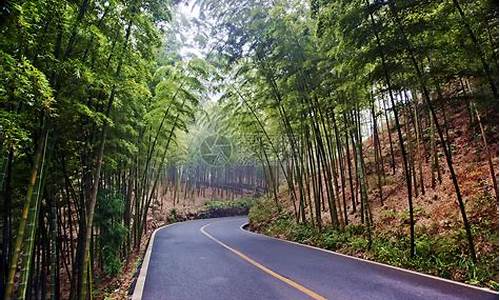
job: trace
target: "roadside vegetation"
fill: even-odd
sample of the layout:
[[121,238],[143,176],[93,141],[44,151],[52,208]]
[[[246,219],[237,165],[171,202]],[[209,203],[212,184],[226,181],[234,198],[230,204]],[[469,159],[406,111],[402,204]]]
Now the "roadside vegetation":
[[243,216],[248,214],[251,206],[255,203],[256,199],[252,198],[238,198],[240,199],[229,200],[225,200],[221,199],[217,200],[211,200],[207,201],[204,205],[193,212],[184,213],[180,213],[174,208],[170,210],[168,218],[169,223],[188,220],[212,218],[236,216]]
[[[438,221],[427,226],[418,226],[416,232],[418,236],[416,243],[417,256],[410,257],[407,247],[408,241],[408,235],[401,229],[408,220],[408,214],[396,214],[390,216],[398,219],[399,226],[396,230],[386,227],[373,231],[370,246],[366,227],[360,224],[350,224],[341,229],[337,229],[331,226],[326,226],[320,231],[313,224],[295,222],[293,215],[277,211],[272,200],[263,198],[250,211],[250,230],[275,237],[318,247],[353,256],[362,258],[449,279],[492,289],[498,290],[497,272],[498,258],[496,251],[498,247],[498,235],[495,227],[491,226],[491,222],[485,218],[478,223],[473,225],[472,229],[480,242],[478,246],[480,252],[485,252],[476,263],[463,254],[468,245],[464,242],[465,232],[460,227],[458,222],[450,225],[450,229],[439,234],[435,234],[435,228],[439,226]],[[477,202],[486,205],[491,205],[495,201],[489,195]]]

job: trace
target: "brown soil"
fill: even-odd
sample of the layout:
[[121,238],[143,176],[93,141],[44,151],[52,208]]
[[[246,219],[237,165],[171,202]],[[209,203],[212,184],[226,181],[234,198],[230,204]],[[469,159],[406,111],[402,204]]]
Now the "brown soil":
[[[486,218],[490,220],[491,230],[498,230],[498,202],[494,200],[488,203],[483,203],[484,195],[488,195],[493,200],[495,196],[487,158],[487,152],[483,144],[478,125],[470,126],[467,110],[464,105],[459,102],[449,103],[445,107],[452,107],[446,113],[449,126],[448,131],[451,147],[453,151],[453,161],[470,223],[477,224]],[[363,148],[367,170],[367,177],[369,188],[369,201],[374,223],[375,230],[386,232],[393,232],[398,235],[409,234],[409,220],[401,216],[407,215],[408,207],[407,191],[398,141],[397,133],[394,128],[391,132],[395,157],[396,173],[392,174],[389,140],[385,124],[383,128],[379,129],[385,173],[385,185],[383,185],[383,206],[378,196],[377,177],[375,172],[373,139],[371,138],[364,142]],[[429,142],[421,146],[423,177],[425,194],[422,194],[420,186],[417,195],[413,186],[413,198],[416,228],[424,228],[433,234],[439,234],[462,226],[462,222],[455,192],[444,156],[440,148],[439,141],[436,133],[436,146],[439,152],[439,165],[442,176],[442,184],[436,183],[434,190],[431,185],[431,169],[429,153]],[[483,120],[483,124],[486,128],[488,141],[497,179],[498,181],[498,117],[497,112],[491,110]],[[346,199],[349,215],[349,223],[360,224],[359,205],[356,212],[352,211],[351,198],[349,190],[349,184],[346,178]],[[289,212],[294,212],[286,186],[282,186],[279,196],[280,200]],[[482,243],[480,237],[476,237],[476,243],[478,255],[492,250],[490,244]],[[331,223],[328,211],[324,208],[322,218],[324,223]],[[415,153],[415,133],[412,131]],[[415,169],[418,176],[418,164],[415,163]],[[423,131],[429,130],[423,127]],[[310,209],[306,208],[306,214]]]

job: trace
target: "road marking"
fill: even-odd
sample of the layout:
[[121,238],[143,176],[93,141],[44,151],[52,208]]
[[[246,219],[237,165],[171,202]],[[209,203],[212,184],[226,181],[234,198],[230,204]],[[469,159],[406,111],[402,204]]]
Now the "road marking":
[[239,256],[239,257],[253,265],[262,271],[287,284],[307,295],[313,299],[318,300],[328,300],[324,297],[303,286],[298,283],[279,274],[275,272],[261,264],[255,261],[244,254],[237,250],[232,248],[219,240],[218,240],[204,230],[209,225],[214,223],[210,223],[205,225],[200,228],[200,232],[212,240],[228,250]]
[[330,250],[296,242],[283,239],[254,232],[242,228],[250,223],[246,222],[240,226],[240,230],[246,233],[255,235],[260,237],[264,237],[287,243],[293,244],[299,246],[308,248],[327,253],[366,263],[380,266],[420,276],[457,285],[486,292],[497,295],[500,293],[489,289],[476,286],[443,278],[427,274],[390,265],[383,263],[368,260],[336,252]]

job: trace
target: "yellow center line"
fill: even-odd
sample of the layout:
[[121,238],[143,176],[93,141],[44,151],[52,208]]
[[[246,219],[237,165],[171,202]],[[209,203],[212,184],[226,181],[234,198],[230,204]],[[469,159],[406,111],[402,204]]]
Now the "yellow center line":
[[211,235],[205,231],[205,227],[213,223],[209,223],[201,227],[200,232],[212,240],[228,250],[239,256],[239,257],[253,265],[262,271],[287,284],[307,295],[313,299],[318,300],[326,300],[328,299],[303,286],[298,283],[279,274],[275,272],[263,265],[255,261],[239,251],[230,247],[219,240],[218,240]]

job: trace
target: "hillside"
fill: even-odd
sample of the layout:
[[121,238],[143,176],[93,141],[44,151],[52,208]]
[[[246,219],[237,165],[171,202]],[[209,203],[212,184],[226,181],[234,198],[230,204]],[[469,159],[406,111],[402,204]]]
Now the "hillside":
[[[367,250],[367,243],[363,228],[357,227],[361,222],[360,213],[352,211],[352,205],[348,204],[350,225],[339,231],[333,230],[330,224],[320,232],[306,224],[297,225],[293,219],[293,211],[286,186],[282,186],[280,201],[286,212],[277,213],[273,201],[265,200],[251,210],[250,225],[253,230],[282,238],[293,240],[334,250],[351,255],[416,270],[435,275],[498,290],[498,206],[492,184],[487,156],[477,122],[471,125],[463,98],[449,98],[445,104],[449,136],[458,178],[466,204],[467,214],[472,225],[479,263],[474,267],[467,255],[467,248],[455,193],[443,155],[438,158],[443,182],[432,188],[430,153],[425,151],[430,144],[422,145],[424,151],[422,169],[425,195],[420,186],[414,195],[417,257],[410,260],[408,250],[409,220],[406,188],[400,153],[395,146],[396,170],[393,176],[390,164],[389,138],[386,130],[380,132],[385,175],[383,183],[383,206],[379,198],[373,148],[373,135],[363,143],[364,155],[366,160],[369,192],[369,202],[373,218],[374,241],[371,249]],[[495,170],[498,177],[498,132],[496,111],[489,111],[483,120]],[[392,139],[397,139],[396,130],[392,126],[391,131]],[[327,212],[323,211],[324,219],[327,219]]]

